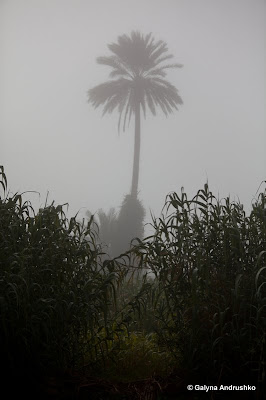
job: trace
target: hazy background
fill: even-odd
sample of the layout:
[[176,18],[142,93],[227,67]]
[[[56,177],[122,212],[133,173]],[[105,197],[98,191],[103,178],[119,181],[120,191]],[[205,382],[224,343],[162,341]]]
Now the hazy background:
[[265,0],[113,0],[0,0],[0,163],[5,167],[11,192],[37,190],[41,195],[26,194],[36,207],[43,205],[48,191],[50,200],[60,204],[68,202],[71,216],[80,210],[80,217],[88,209],[95,213],[100,208],[119,207],[125,194],[130,192],[133,157],[134,123],[118,136],[117,126],[118,116],[116,112],[101,119],[101,109],[94,110],[87,102],[87,90],[108,79],[109,68],[96,64],[96,57],[110,54],[106,44],[116,41],[119,35],[138,29],[145,34],[152,32],[155,39],[166,41],[175,61],[184,64],[183,69],[169,70],[168,79],[177,87],[184,102],[179,111],[166,118],[160,113],[155,117],[149,114],[142,122],[142,133],[139,196],[147,210],[147,222],[150,209],[159,216],[167,193],[174,190],[179,193],[182,185],[191,196],[208,181],[215,195],[226,196],[230,193],[233,200],[239,197],[248,211],[261,181],[266,179],[265,92]]

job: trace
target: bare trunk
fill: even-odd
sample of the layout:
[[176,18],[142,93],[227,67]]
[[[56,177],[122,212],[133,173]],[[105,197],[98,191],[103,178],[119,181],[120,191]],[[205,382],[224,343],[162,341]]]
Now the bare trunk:
[[136,198],[137,198],[138,188],[139,172],[140,152],[140,104],[138,101],[135,108],[135,133],[134,150],[133,171],[132,178],[131,195]]

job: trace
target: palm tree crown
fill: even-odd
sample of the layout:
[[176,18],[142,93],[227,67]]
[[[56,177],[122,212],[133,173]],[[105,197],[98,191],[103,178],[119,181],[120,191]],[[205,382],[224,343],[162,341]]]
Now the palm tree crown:
[[173,55],[167,54],[168,50],[166,43],[161,40],[156,43],[150,34],[144,36],[138,32],[133,31],[130,36],[124,34],[118,37],[118,43],[109,44],[108,47],[114,55],[103,57],[97,57],[97,63],[109,66],[113,69],[109,76],[116,79],[103,83],[89,90],[89,100],[96,109],[99,105],[104,105],[103,114],[107,112],[111,113],[117,107],[120,116],[118,125],[124,115],[124,130],[126,121],[130,121],[131,115],[135,113],[136,103],[140,102],[144,115],[146,115],[146,103],[153,115],[156,115],[156,106],[160,107],[166,116],[174,109],[177,109],[177,105],[184,103],[178,94],[178,90],[164,78],[166,74],[165,70],[169,68],[182,67],[182,64],[167,64],[164,62],[174,57]]
[[160,108],[166,116],[183,103],[177,89],[165,79],[167,69],[183,66],[180,64],[169,64],[168,60],[172,59],[174,55],[168,54],[168,49],[166,44],[163,40],[155,41],[151,34],[143,35],[139,32],[133,31],[130,36],[125,34],[118,37],[118,43],[113,43],[108,45],[109,50],[114,54],[109,56],[97,58],[97,62],[112,68],[110,75],[111,80],[96,86],[88,91],[88,101],[96,108],[101,105],[103,106],[103,114],[113,112],[117,107],[119,115],[118,129],[122,119],[123,123],[123,130],[125,130],[126,121],[130,122],[132,114],[135,115],[135,142],[132,187],[131,193],[136,196],[139,170],[140,134],[140,108],[146,117],[146,107],[148,107],[153,115],[156,115],[156,107]]

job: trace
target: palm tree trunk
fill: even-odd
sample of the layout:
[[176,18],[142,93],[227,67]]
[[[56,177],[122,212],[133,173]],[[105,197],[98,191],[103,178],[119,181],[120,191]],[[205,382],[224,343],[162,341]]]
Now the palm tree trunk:
[[131,196],[137,198],[138,188],[139,173],[140,153],[140,102],[137,102],[136,106],[135,107],[135,133],[134,150],[133,171],[132,177]]

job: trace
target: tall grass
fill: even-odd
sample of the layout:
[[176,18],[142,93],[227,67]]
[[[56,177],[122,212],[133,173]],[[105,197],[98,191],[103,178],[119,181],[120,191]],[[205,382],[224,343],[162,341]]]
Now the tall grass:
[[162,218],[153,220],[154,236],[140,244],[142,266],[148,266],[155,276],[155,280],[150,296],[154,314],[153,329],[156,330],[159,341],[176,357],[178,365],[182,365],[182,369],[196,376],[196,382],[201,377],[203,382],[243,381],[252,381],[260,385],[265,382],[266,362],[266,204],[265,193],[261,193],[253,205],[251,213],[247,216],[241,204],[233,202],[228,198],[222,200],[216,199],[207,184],[190,200],[182,189],[181,195],[174,193],[168,195]]
[[[265,382],[266,363],[266,194],[261,192],[247,216],[243,206],[227,198],[220,200],[213,195],[207,184],[190,200],[183,191],[168,195],[161,219],[153,219],[154,235],[139,242],[120,257],[111,260],[104,252],[92,217],[86,222],[78,222],[75,216],[67,220],[63,206],[47,205],[35,213],[29,202],[24,202],[21,194],[9,195],[4,168],[0,168],[0,362],[7,375],[29,374],[50,374],[54,371],[76,370],[117,380],[124,370],[127,380],[175,371],[187,383],[217,384],[252,383],[261,388]],[[144,271],[151,271],[155,278],[150,280]]]
[[112,260],[102,263],[101,258],[101,248],[96,242],[96,232],[92,230],[92,219],[86,224],[77,222],[75,218],[67,219],[62,206],[48,205],[35,214],[29,202],[23,202],[22,195],[16,194],[10,197],[7,193],[7,181],[3,168],[0,169],[3,194],[0,199],[0,339],[1,363],[7,371],[22,371],[27,369],[44,371],[54,369],[75,368],[104,360],[107,346],[107,338],[113,340],[122,322],[116,310],[116,291],[125,273],[122,269],[122,264]]

